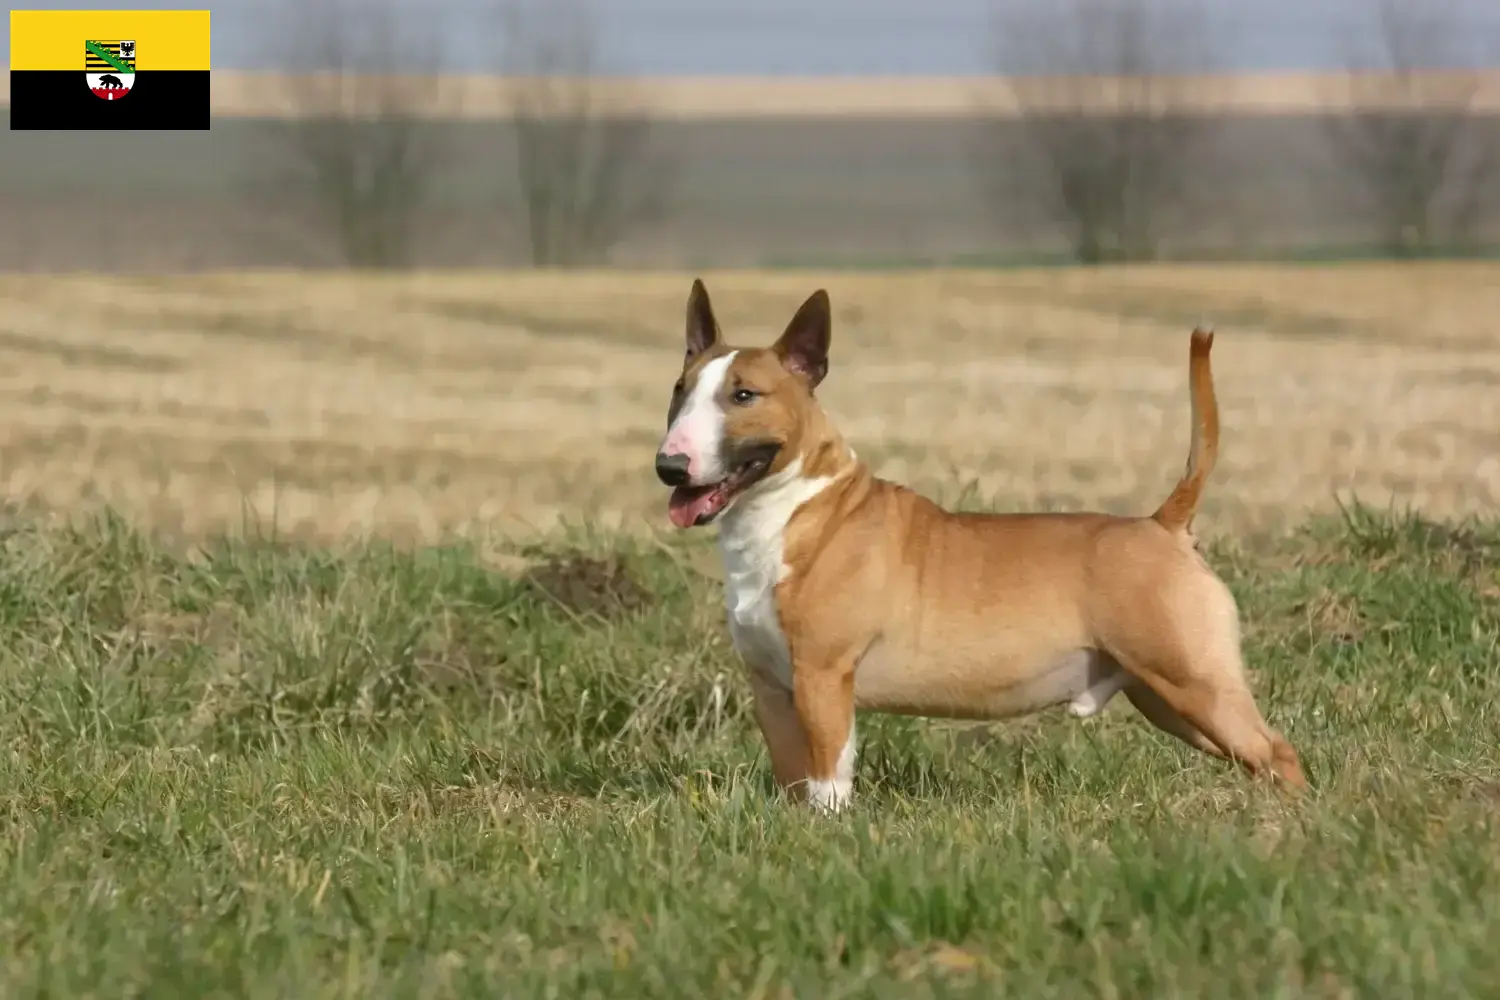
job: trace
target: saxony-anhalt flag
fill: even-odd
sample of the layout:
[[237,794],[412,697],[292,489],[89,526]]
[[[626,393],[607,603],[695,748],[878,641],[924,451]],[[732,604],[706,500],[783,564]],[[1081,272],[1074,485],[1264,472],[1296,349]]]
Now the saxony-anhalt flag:
[[209,129],[210,11],[11,11],[10,128],[66,130],[133,129]]

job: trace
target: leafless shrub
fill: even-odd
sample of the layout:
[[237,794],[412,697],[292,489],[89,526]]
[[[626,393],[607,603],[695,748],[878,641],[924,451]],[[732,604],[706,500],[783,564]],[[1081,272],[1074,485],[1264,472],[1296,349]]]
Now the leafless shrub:
[[991,202],[1002,211],[1022,201],[1039,202],[1067,227],[1072,253],[1082,262],[1154,258],[1166,216],[1182,203],[1196,154],[1213,122],[1190,111],[1193,89],[1204,84],[1184,74],[1208,66],[1208,34],[1191,5],[1165,5],[1157,0],[1056,0],[1048,5],[999,1],[993,22],[995,68],[1003,80],[1004,99],[981,108],[987,122],[977,148],[981,183]]
[[1382,250],[1398,256],[1421,256],[1447,245],[1465,244],[1500,199],[1500,158],[1494,117],[1481,114],[1476,105],[1483,78],[1478,70],[1461,68],[1478,48],[1472,26],[1448,0],[1376,0],[1374,44],[1350,52],[1351,71],[1341,84],[1348,111],[1333,118],[1328,132],[1338,164],[1363,189]]
[[669,160],[652,148],[652,118],[642,90],[615,80],[606,89],[597,78],[601,68],[598,36],[586,0],[517,0],[504,9],[502,50],[506,108],[514,141],[516,178],[531,258],[536,266],[572,266],[600,262],[628,232],[663,215],[671,173]]
[[276,81],[288,119],[276,122],[269,130],[270,163],[265,188],[284,206],[293,207],[320,237],[330,242],[343,263],[358,267],[397,268],[411,264],[418,221],[446,155],[440,128],[428,118],[441,107],[443,57],[439,37],[429,18],[420,26],[400,23],[392,0],[294,0],[288,9],[266,21],[288,72]]

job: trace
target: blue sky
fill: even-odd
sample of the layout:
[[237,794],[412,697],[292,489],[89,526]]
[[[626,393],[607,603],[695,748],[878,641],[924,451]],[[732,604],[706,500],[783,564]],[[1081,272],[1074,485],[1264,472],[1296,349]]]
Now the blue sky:
[[[612,67],[652,75],[695,74],[967,74],[991,71],[985,44],[991,0],[597,0],[593,6],[602,44]],[[1341,66],[1354,39],[1367,28],[1377,0],[1170,0],[1208,12],[1221,68],[1227,71],[1326,69]],[[404,19],[439,25],[451,64],[460,71],[483,72],[494,68],[487,46],[494,38],[498,0],[385,0],[396,3]],[[217,0],[213,5],[213,65],[228,68],[267,68],[272,11],[284,9],[276,0]],[[1464,63],[1500,64],[1500,0],[1450,0],[1473,50],[1462,56]],[[78,0],[56,3],[32,1],[29,9],[162,9],[192,5],[135,0],[112,4]],[[1011,0],[1011,6],[1045,4],[1049,0]],[[9,24],[3,25],[3,46],[9,58]],[[1441,0],[1402,0],[1407,3],[1435,3]]]

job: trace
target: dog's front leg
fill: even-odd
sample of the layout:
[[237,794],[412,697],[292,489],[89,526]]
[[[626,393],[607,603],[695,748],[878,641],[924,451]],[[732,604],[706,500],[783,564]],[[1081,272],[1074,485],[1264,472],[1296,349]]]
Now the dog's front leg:
[[776,783],[789,796],[799,799],[805,797],[808,772],[808,749],[802,726],[795,707],[793,692],[782,684],[753,668],[750,672],[750,684],[754,698],[755,715],[766,745]]
[[825,811],[838,811],[851,801],[855,757],[854,664],[838,659],[823,661],[805,659],[795,664],[793,674],[795,707],[807,744],[807,767],[806,798],[815,807]]

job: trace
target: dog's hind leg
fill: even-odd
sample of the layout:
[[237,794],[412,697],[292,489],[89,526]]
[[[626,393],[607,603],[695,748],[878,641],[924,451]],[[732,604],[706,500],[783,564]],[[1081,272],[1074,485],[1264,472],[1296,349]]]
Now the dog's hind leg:
[[1254,775],[1272,774],[1298,790],[1307,786],[1298,757],[1291,745],[1265,722],[1244,679],[1239,675],[1237,655],[1231,663],[1223,660],[1207,662],[1165,657],[1134,661],[1126,659],[1127,666],[1150,690],[1143,698],[1139,690],[1128,690],[1127,696],[1153,724],[1208,753],[1216,752],[1202,742],[1205,737],[1221,755],[1237,761]]
[[[1238,761],[1256,775],[1271,773],[1294,788],[1305,788],[1307,783],[1296,752],[1282,736],[1267,725],[1243,681],[1233,682],[1221,680],[1202,682],[1175,692],[1177,703],[1171,706],[1186,720],[1204,733],[1228,756]],[[1163,695],[1170,705],[1174,700]]]
[[1214,577],[1205,596],[1205,581],[1200,577],[1193,588],[1199,598],[1177,615],[1168,601],[1157,606],[1157,615],[1117,620],[1105,648],[1151,692],[1129,691],[1132,702],[1155,725],[1208,753],[1214,752],[1203,745],[1203,737],[1223,755],[1238,762],[1255,775],[1271,774],[1298,790],[1307,785],[1297,753],[1281,734],[1270,728],[1259,711],[1245,677],[1240,653],[1237,609],[1227,588]]
[[1141,715],[1151,724],[1160,730],[1205,753],[1224,759],[1224,752],[1179,714],[1144,682],[1133,680],[1123,693]]

